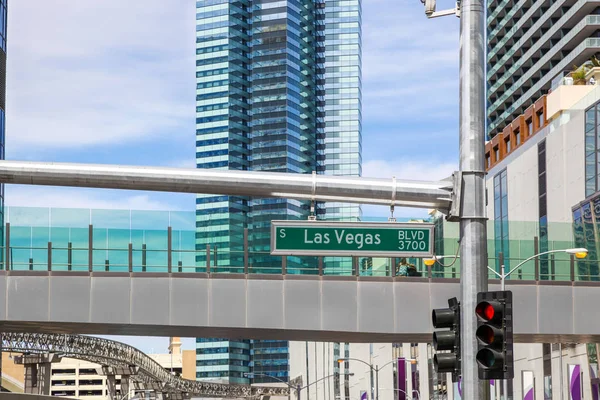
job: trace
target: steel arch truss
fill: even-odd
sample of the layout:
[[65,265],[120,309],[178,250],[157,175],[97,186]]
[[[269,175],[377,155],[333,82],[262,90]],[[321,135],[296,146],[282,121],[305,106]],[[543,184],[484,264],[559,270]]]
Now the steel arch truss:
[[2,350],[7,351],[25,353],[56,353],[64,357],[74,358],[106,366],[120,368],[128,368],[134,366],[138,368],[137,374],[129,376],[133,385],[171,394],[173,398],[182,398],[191,396],[233,398],[242,398],[268,396],[289,396],[289,387],[267,387],[243,385],[210,383],[184,379],[173,375],[167,371],[154,360],[133,347],[122,343],[90,336],[61,334],[23,333],[2,333]]

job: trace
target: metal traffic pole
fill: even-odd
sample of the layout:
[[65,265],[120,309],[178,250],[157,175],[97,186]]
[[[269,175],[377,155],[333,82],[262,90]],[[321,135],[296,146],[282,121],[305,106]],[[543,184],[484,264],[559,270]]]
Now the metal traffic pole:
[[456,8],[448,10],[436,11],[436,0],[421,0],[425,7],[425,13],[428,18],[434,18],[452,15],[460,16],[459,85],[459,170],[458,179],[462,179],[462,193],[455,193],[459,202],[461,273],[460,277],[461,307],[466,312],[461,312],[461,359],[462,397],[469,400],[487,399],[489,395],[487,381],[479,381],[476,361],[477,345],[476,333],[477,323],[475,311],[477,292],[487,291],[487,240],[485,200],[485,62],[485,4],[483,0],[461,0],[456,2]]
[[462,173],[463,182],[462,205],[460,213],[460,266],[461,308],[466,311],[461,313],[462,398],[473,400],[487,399],[490,395],[488,382],[479,380],[476,360],[477,348],[476,330],[477,324],[475,311],[477,293],[487,290],[487,240],[485,200],[485,163],[484,157],[485,135],[485,5],[483,0],[462,0],[460,4],[460,54],[459,87],[460,120],[459,133],[459,169]]

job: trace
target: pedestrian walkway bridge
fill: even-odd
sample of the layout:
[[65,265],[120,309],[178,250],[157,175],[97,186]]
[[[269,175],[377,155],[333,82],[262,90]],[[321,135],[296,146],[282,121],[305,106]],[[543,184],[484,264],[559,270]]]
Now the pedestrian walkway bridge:
[[[42,332],[199,337],[214,337],[356,342],[425,342],[431,339],[431,308],[446,306],[446,300],[459,294],[458,280],[449,278],[404,278],[353,276],[254,275],[236,274],[176,273],[67,272],[61,271],[2,271],[0,277],[0,321],[4,332]],[[600,287],[599,282],[543,281],[514,281],[506,286],[514,292],[516,341],[523,342],[591,342],[600,340],[600,320],[597,316],[596,305]]]
[[[459,295],[457,263],[444,267],[438,263],[427,269],[418,258],[410,261],[416,264],[420,277],[393,277],[397,259],[360,257],[276,257],[248,247],[248,231],[244,232],[242,249],[219,249],[209,244],[196,244],[194,214],[150,211],[35,209],[13,207],[7,209],[0,273],[0,321],[5,331],[117,334],[361,342],[423,342],[431,339],[431,308],[445,306],[448,298]],[[600,319],[595,317],[594,305],[600,289],[596,249],[569,240],[540,242],[532,234],[531,240],[513,240],[504,247],[507,254],[502,262],[496,241],[489,240],[489,266],[509,268],[542,249],[563,249],[573,247],[588,247],[591,256],[585,261],[576,261],[564,253],[528,263],[514,273],[506,286],[514,292],[516,339],[521,342],[590,342],[600,339]],[[455,224],[438,225],[435,246],[437,254],[456,254]],[[524,223],[523,227],[511,226],[509,232],[535,232],[540,230]],[[569,233],[570,226],[548,227],[548,232]],[[490,222],[491,238],[495,226]],[[491,289],[499,286],[492,280]]]

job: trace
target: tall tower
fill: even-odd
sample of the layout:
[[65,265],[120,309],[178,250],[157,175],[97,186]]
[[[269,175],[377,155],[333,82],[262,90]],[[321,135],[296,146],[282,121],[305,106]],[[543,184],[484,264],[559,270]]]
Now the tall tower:
[[[360,103],[361,99],[360,0],[197,0],[196,79],[197,83],[196,124],[197,167],[278,172],[312,173],[360,176],[361,169]],[[225,196],[197,195],[197,266],[202,269],[206,260],[207,244],[212,249],[211,270],[218,272],[243,272],[243,250],[247,239],[252,272],[279,273],[281,258],[270,257],[270,221],[274,219],[307,219],[311,208],[310,202],[290,199],[269,199]],[[288,343],[284,341],[231,341],[224,339],[198,339],[197,378],[202,379],[212,378],[235,383],[248,383],[245,373],[254,372],[253,383],[275,381],[261,375],[269,375],[288,380]],[[360,216],[360,207],[338,204],[317,204],[315,208],[320,218],[357,220]],[[300,267],[317,269],[317,264],[298,257],[288,257],[288,271]]]
[[[7,34],[7,6],[8,0],[0,0],[0,159],[5,160],[5,114],[6,86]],[[4,239],[4,184],[0,184],[0,243],[3,243]],[[0,260],[3,260],[3,255],[0,255]]]
[[535,101],[558,84],[562,78],[576,66],[581,66],[600,51],[600,38],[598,32],[600,9],[596,2],[568,0],[552,1],[528,1],[505,0],[487,2],[487,100],[488,134],[491,138],[500,132]]

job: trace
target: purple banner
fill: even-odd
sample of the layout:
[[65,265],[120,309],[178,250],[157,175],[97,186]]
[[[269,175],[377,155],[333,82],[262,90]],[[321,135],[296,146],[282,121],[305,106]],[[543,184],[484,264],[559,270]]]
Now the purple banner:
[[521,388],[523,397],[521,398],[524,400],[535,400],[535,376],[533,371],[522,371],[521,374],[522,375],[521,380]]
[[[419,372],[418,372],[416,363],[411,363],[411,368],[412,386],[413,396],[415,391],[420,391],[419,384]],[[411,395],[410,398],[414,398]]]
[[569,386],[570,400],[582,400],[582,396],[581,371],[580,365],[569,365]]
[[398,396],[398,400],[407,400],[406,389],[407,391],[406,366],[406,358],[398,358],[397,363],[397,380]]
[[368,396],[367,391],[361,391],[361,393],[360,400],[368,400]]

